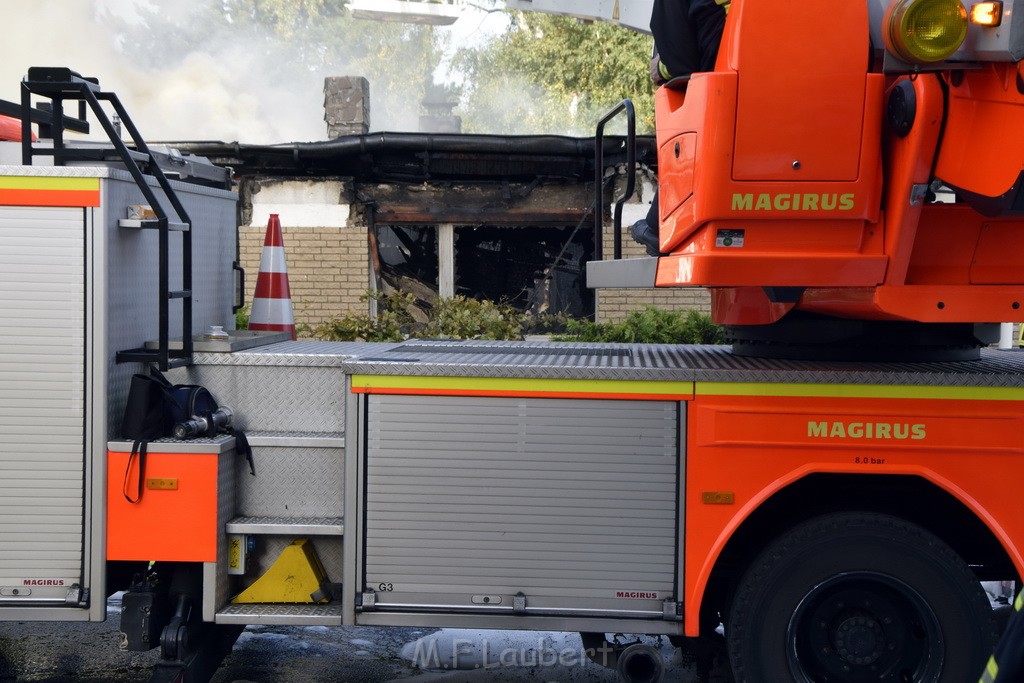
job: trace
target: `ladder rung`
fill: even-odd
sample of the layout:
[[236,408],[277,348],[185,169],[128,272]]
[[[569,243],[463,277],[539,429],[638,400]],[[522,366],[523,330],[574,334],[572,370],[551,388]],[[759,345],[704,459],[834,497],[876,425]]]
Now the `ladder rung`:
[[[120,219],[118,223],[119,227],[125,228],[142,229],[159,229],[159,219]],[[178,231],[185,232],[190,230],[190,224],[174,221],[168,221],[168,229],[172,231]]]
[[[117,352],[116,359],[118,363],[135,362],[145,363],[148,362],[158,362],[161,358],[160,350],[143,348],[138,348],[125,351]],[[180,348],[175,350],[170,350],[168,354],[168,361],[169,367],[183,367],[191,364],[191,357],[184,354]]]
[[124,351],[117,352],[116,357],[117,363],[140,362],[148,362],[158,359],[158,353],[144,349],[133,349]]
[[172,291],[168,292],[168,299],[190,299],[192,295],[190,290],[183,290],[179,291]]

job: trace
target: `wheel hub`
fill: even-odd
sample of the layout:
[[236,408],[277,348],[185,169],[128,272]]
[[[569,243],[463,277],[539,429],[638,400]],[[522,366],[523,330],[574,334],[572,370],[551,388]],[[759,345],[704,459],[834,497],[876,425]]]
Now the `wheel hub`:
[[790,662],[798,680],[807,682],[828,681],[845,681],[849,683],[865,683],[882,680],[932,680],[941,663],[942,639],[936,618],[929,608],[905,585],[886,576],[865,572],[838,575],[814,588],[804,599],[791,618],[788,634],[791,643]]
[[850,664],[862,666],[874,663],[883,655],[885,647],[885,635],[878,621],[870,616],[850,616],[842,620],[835,632],[835,649],[841,659]]

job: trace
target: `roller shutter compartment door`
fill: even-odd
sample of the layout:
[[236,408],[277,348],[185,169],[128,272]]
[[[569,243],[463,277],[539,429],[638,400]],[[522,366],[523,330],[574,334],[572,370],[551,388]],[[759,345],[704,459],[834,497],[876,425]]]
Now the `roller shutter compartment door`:
[[0,212],[0,605],[64,602],[70,588],[82,582],[85,413],[85,251],[84,209],[78,208],[1,207]]
[[511,611],[521,593],[527,612],[649,617],[662,615],[664,600],[675,597],[678,512],[679,407],[675,402],[521,398],[441,397],[378,395],[369,397],[366,445],[365,588],[376,593],[375,608],[456,612]]

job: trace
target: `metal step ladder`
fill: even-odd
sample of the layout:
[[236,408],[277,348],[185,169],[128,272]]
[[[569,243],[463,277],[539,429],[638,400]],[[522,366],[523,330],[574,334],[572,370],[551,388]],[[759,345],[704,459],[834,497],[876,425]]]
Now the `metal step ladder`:
[[[282,543],[301,538],[332,540],[340,544],[345,532],[341,511],[324,508],[317,515],[308,510],[291,516],[239,515],[227,522],[224,533],[228,535],[261,537],[260,544],[264,545],[273,538]],[[229,602],[217,608],[214,623],[243,625],[257,623],[282,625],[337,626],[342,623],[342,609],[340,597],[336,596],[331,602],[319,604],[244,603],[238,604]],[[246,433],[250,444],[258,453],[261,449],[275,449],[275,456],[293,458],[297,464],[309,461],[310,473],[320,470],[307,455],[313,453],[324,453],[328,450],[336,451],[338,461],[342,459],[345,446],[344,433],[303,433],[293,432],[251,431]],[[332,488],[330,482],[313,475],[305,486],[310,499],[343,501],[343,490]],[[255,580],[258,576],[249,576],[248,581]],[[240,499],[244,501],[247,497],[241,494]],[[276,555],[276,548],[269,556]]]
[[[156,217],[152,219],[121,220],[121,228],[156,229],[158,236],[158,288],[159,322],[158,343],[155,349],[142,348],[120,351],[115,355],[118,363],[136,362],[155,363],[162,370],[191,365],[193,354],[192,323],[192,249],[191,220],[153,154],[142,138],[127,112],[115,94],[101,90],[97,79],[85,77],[67,68],[31,67],[21,87],[22,150],[23,164],[32,165],[33,157],[50,156],[57,167],[72,161],[120,161],[131,175]],[[68,146],[64,138],[64,130],[81,130],[86,116],[86,104],[107,135],[113,148]],[[52,138],[52,147],[32,141],[33,95],[49,98],[52,117],[48,130]],[[181,290],[170,290],[170,236],[171,232],[180,233],[182,242]],[[171,300],[181,300],[182,344],[180,349],[171,349],[169,337],[170,305]],[[102,107],[101,102],[109,103],[130,137],[135,149],[129,148],[121,139],[121,132]],[[67,117],[62,105],[68,100],[79,102],[78,118]],[[163,195],[156,193],[149,181],[155,179]]]

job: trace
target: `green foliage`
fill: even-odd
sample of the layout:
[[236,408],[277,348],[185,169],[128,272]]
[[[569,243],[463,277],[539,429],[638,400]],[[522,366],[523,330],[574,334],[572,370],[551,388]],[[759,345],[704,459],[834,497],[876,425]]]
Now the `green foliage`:
[[247,330],[249,324],[251,309],[251,304],[247,304],[235,312],[235,330]]
[[660,310],[651,305],[640,311],[634,311],[621,323],[595,323],[583,320],[573,320],[568,323],[566,334],[554,338],[559,341],[646,343],[678,344],[682,343],[709,344],[724,343],[723,329],[712,322],[708,315],[694,310],[685,313]]
[[648,72],[648,63],[652,48],[652,38],[627,29],[600,22],[585,24],[571,18],[531,12],[515,12],[507,32],[485,48],[465,48],[458,53],[457,65],[464,72],[468,84],[461,112],[466,132],[493,132],[531,133],[555,131],[579,135],[592,135],[596,121],[605,112],[624,98],[631,98],[636,106],[640,132],[653,130],[653,97]]
[[414,301],[413,295],[397,292],[389,295],[369,292],[360,297],[365,301],[376,299],[379,313],[375,318],[365,314],[351,314],[324,323],[312,329],[312,337],[326,341],[370,341],[379,342],[404,340],[414,321],[409,309]]
[[415,299],[413,295],[401,292],[386,295],[370,293],[364,295],[364,300],[376,299],[378,306],[377,318],[361,314],[349,315],[324,323],[313,330],[313,337],[329,341],[401,341],[407,338],[431,338],[509,340],[522,338],[524,316],[509,306],[488,301],[481,301],[461,296],[437,301],[429,311],[426,322],[417,322],[411,312]]
[[712,322],[707,314],[692,310],[685,313],[666,311],[651,307],[631,313],[622,323],[602,324],[568,318],[563,314],[546,314],[534,317],[519,312],[509,305],[459,296],[437,301],[427,313],[427,320],[418,322],[411,312],[416,298],[412,295],[402,292],[387,294],[369,292],[363,296],[364,300],[376,299],[379,313],[375,319],[363,314],[349,315],[321,324],[312,330],[312,337],[328,341],[401,341],[408,338],[512,340],[522,339],[525,332],[536,333],[565,332],[552,337],[557,341],[644,343],[687,343],[716,344],[724,342],[723,329]]
[[415,331],[413,336],[431,338],[505,340],[522,339],[524,316],[508,305],[495,303],[488,300],[478,300],[461,296],[449,299],[442,299],[435,303],[427,323],[420,329]]
[[549,335],[561,334],[567,331],[569,323],[575,319],[563,312],[558,312],[552,313],[549,312],[536,315],[527,316],[524,325],[524,334]]

